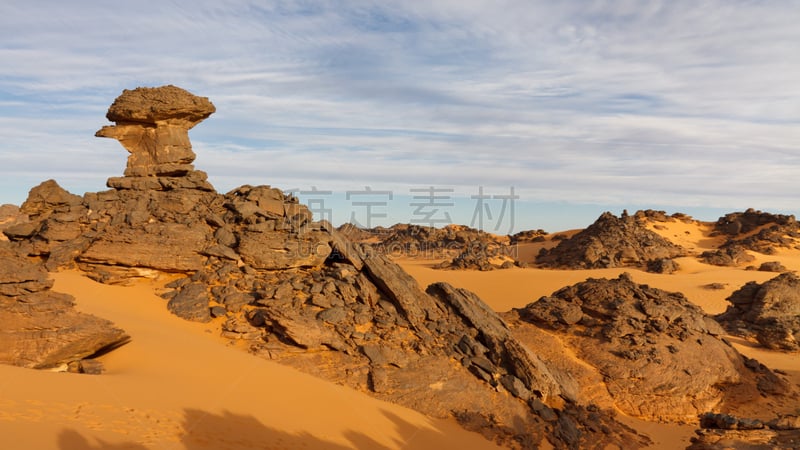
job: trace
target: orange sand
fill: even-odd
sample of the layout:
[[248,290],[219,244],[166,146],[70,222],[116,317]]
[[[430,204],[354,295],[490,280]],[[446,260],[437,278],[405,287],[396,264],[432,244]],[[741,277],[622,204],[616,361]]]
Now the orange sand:
[[218,325],[190,323],[171,315],[148,282],[131,287],[104,286],[73,272],[55,273],[55,290],[69,293],[77,297],[78,309],[110,319],[131,334],[133,342],[101,358],[108,371],[99,376],[39,371],[0,365],[0,433],[3,449],[115,450],[170,449],[283,449],[306,448],[342,449],[457,448],[497,448],[480,436],[463,430],[454,421],[434,420],[415,412],[248,354],[228,344],[213,331]]

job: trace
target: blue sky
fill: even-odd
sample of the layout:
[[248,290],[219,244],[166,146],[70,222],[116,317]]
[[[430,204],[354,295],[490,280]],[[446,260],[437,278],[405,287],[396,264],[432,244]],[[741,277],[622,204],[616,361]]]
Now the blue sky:
[[[492,196],[516,194],[514,231],[531,228],[554,230],[587,226],[603,211],[651,207],[713,220],[723,212],[749,208],[796,214],[800,209],[796,187],[800,166],[800,2],[796,1],[412,1],[146,1],[130,2],[10,0],[0,6],[0,203],[22,203],[30,187],[52,177],[73,193],[104,190],[106,178],[122,174],[127,154],[117,142],[92,136],[105,122],[105,110],[124,88],[174,84],[211,99],[218,111],[191,131],[198,168],[209,173],[211,182],[223,192],[242,184],[268,184],[286,189],[333,191],[327,202],[338,222],[362,211],[345,192],[370,188],[394,193],[372,222],[381,225],[425,219],[415,214],[414,188],[450,189],[453,206],[426,209],[465,224],[473,219],[479,189]],[[488,198],[495,222],[503,202]]]

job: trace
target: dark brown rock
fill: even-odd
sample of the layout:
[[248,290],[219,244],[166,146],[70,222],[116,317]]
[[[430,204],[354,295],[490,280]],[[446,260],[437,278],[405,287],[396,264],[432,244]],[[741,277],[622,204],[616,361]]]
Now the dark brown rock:
[[576,269],[622,267],[646,267],[650,261],[667,260],[688,254],[685,250],[646,228],[645,223],[634,216],[626,216],[619,218],[607,212],[601,215],[595,223],[568,239],[563,240],[555,247],[549,250],[544,249],[536,259],[537,263],[547,267]]
[[522,344],[512,337],[507,326],[502,319],[474,294],[464,289],[457,289],[445,283],[436,283],[429,286],[427,290],[429,294],[445,304],[466,321],[469,327],[477,331],[482,344],[488,349],[487,353],[494,364],[502,366],[512,375],[520,379],[528,391],[536,393],[538,397],[549,398],[561,394],[561,389],[548,369],[540,359]]
[[800,239],[800,225],[793,215],[772,214],[752,209],[748,209],[744,212],[731,213],[719,218],[714,225],[714,234],[727,236],[727,240],[723,247],[734,246],[765,254],[773,254],[776,248],[795,248]]
[[692,445],[687,448],[691,450],[726,450],[731,448],[756,450],[793,449],[800,447],[800,420],[797,416],[789,415],[781,416],[766,423],[758,419],[739,418],[730,414],[720,413],[707,413],[700,416],[700,429],[696,431],[696,436],[692,438]]
[[187,320],[201,322],[208,322],[211,318],[209,304],[210,299],[208,289],[206,285],[198,283],[190,283],[182,288],[179,293],[170,300],[167,305],[168,309],[174,314]]
[[765,262],[760,265],[758,269],[759,271],[772,272],[782,273],[787,271],[787,268],[781,263],[777,261],[771,261],[769,262]]
[[81,197],[70,193],[59,186],[55,180],[47,180],[30,190],[28,197],[24,203],[20,206],[20,213],[28,215],[33,220],[44,218],[49,215],[56,212],[65,212],[69,211],[70,207],[79,205],[83,202]]
[[327,258],[331,251],[328,237],[315,232],[310,232],[287,239],[286,235],[282,233],[248,232],[246,231],[239,235],[239,241],[238,252],[245,263],[257,269],[271,270],[286,269],[296,267],[312,267],[321,265]]
[[731,332],[741,336],[753,336],[763,345],[773,350],[800,351],[800,277],[790,273],[784,273],[763,283],[749,282],[729,296],[728,300],[731,304],[723,314],[717,316],[717,320]]
[[273,309],[267,309],[265,312],[266,323],[269,330],[282,338],[294,343],[303,348],[317,350],[327,347],[338,349],[343,349],[347,347],[342,338],[334,331],[313,318],[290,314],[281,310]]
[[658,260],[647,261],[647,271],[655,273],[670,274],[675,272],[680,268],[679,264],[675,260],[671,259],[656,259]]
[[[719,386],[747,383],[756,391],[755,383],[740,354],[720,338],[724,333],[720,326],[679,293],[670,293],[634,283],[628,274],[624,274],[615,280],[593,279],[564,288],[517,311],[522,319],[562,334],[564,340],[579,358],[595,367],[603,374],[607,388],[617,407],[630,414],[660,420],[687,420],[725,401],[726,391]],[[571,306],[579,306],[583,318],[571,324],[562,318]]]
[[719,266],[738,266],[754,260],[755,258],[747,252],[745,248],[737,244],[729,244],[715,250],[706,251],[701,254],[700,259],[709,264]]
[[208,230],[171,223],[153,223],[141,228],[116,227],[108,230],[101,236],[94,240],[90,246],[76,259],[80,262],[113,266],[144,267],[170,272],[185,272],[197,270],[203,266],[206,258],[200,254],[208,237]]

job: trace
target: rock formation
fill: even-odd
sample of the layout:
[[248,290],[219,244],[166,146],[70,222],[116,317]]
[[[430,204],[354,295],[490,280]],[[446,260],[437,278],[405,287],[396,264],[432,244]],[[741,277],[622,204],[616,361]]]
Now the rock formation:
[[719,248],[703,252],[699,257],[700,260],[708,264],[719,266],[727,266],[736,267],[755,260],[755,257],[748,253],[745,247],[739,244],[728,242]]
[[20,213],[18,205],[4,204],[0,206],[0,240],[7,240],[7,237],[2,232],[2,231],[26,219],[23,214]]
[[736,350],[721,339],[724,332],[719,325],[679,293],[670,293],[634,283],[628,274],[624,274],[616,279],[592,279],[564,288],[525,307],[514,311],[521,321],[551,329],[579,359],[596,368],[602,376],[615,406],[630,415],[651,420],[692,421],[698,414],[718,408],[731,408],[734,400],[745,391],[755,399],[762,394],[782,394],[790,390],[787,384],[766,369],[743,358]]
[[516,247],[510,244],[509,236],[499,236],[461,225],[449,225],[442,228],[437,228],[406,224],[397,224],[389,228],[358,229],[351,224],[340,226],[338,230],[352,240],[369,245],[377,251],[387,255],[400,256],[400,255],[435,259],[444,258],[447,259],[435,268],[457,270],[490,270],[515,267]]
[[727,299],[731,304],[724,313],[717,316],[717,320],[732,333],[744,337],[753,337],[766,347],[774,350],[793,351],[800,351],[800,277],[790,273],[784,273],[763,283],[749,282],[735,292]]
[[453,252],[460,253],[474,243],[478,242],[497,245],[508,245],[510,238],[503,236],[498,236],[465,226],[453,224],[440,228],[407,224],[397,224],[388,228],[380,227],[369,229],[359,229],[349,223],[339,227],[339,231],[351,240],[370,245],[377,250],[385,254],[399,254],[424,257],[435,257],[446,256]]
[[697,436],[692,438],[692,444],[686,450],[725,450],[733,448],[755,450],[794,449],[800,447],[800,418],[796,415],[784,415],[768,421],[758,419],[742,418],[729,414],[707,413],[700,416],[700,429],[696,432]]
[[0,242],[0,363],[40,369],[67,368],[71,363],[78,372],[84,359],[122,345],[128,341],[128,336],[109,321],[75,311],[72,296],[51,291],[52,281],[48,280],[46,271],[43,266],[21,254],[8,242]]
[[797,248],[800,237],[800,225],[792,215],[773,214],[749,209],[744,212],[731,213],[719,218],[714,225],[714,234],[728,237],[722,248],[732,247],[750,250],[765,254],[773,254],[776,248]]
[[656,268],[671,267],[662,262],[654,265],[655,261],[668,260],[688,254],[685,250],[646,228],[640,214],[630,216],[625,214],[620,218],[606,211],[593,224],[570,238],[563,240],[555,247],[548,250],[544,248],[535,261],[544,267],[574,269],[588,269],[622,267]]
[[498,245],[491,242],[481,241],[474,241],[465,248],[450,260],[438,264],[433,268],[451,270],[473,270],[486,271],[498,269],[507,269],[517,266],[517,249],[515,245]]
[[102,127],[95,136],[117,139],[130,154],[124,174],[126,178],[111,178],[108,182],[109,187],[124,189],[165,189],[179,187],[184,188],[191,187],[207,190],[214,190],[206,181],[206,173],[195,171],[192,163],[196,156],[192,149],[187,131],[216,111],[208,98],[195,96],[179,87],[166,86],[158,88],[140,88],[124,91],[114,102],[109,109],[106,117],[117,125]]

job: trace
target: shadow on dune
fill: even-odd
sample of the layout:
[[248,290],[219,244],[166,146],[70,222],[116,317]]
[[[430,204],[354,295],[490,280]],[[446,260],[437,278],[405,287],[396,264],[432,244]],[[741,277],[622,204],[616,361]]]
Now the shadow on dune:
[[145,446],[135,443],[129,443],[113,444],[98,440],[96,445],[92,445],[87,438],[76,431],[67,429],[61,432],[57,439],[58,448],[61,450],[149,450]]
[[[382,411],[383,415],[393,423],[394,432],[398,435],[389,447],[378,442],[366,434],[351,430],[344,430],[341,435],[350,443],[346,444],[329,441],[306,432],[292,433],[270,427],[262,423],[253,416],[236,414],[226,411],[218,414],[196,409],[186,409],[178,436],[163,436],[163,438],[178,437],[181,443],[169,448],[184,448],[188,450],[235,449],[245,450],[254,449],[292,449],[297,448],[327,450],[388,450],[392,448],[446,448],[449,440],[445,433],[433,427],[429,428],[413,424],[388,411]],[[96,439],[90,439],[73,430],[63,430],[58,437],[58,449],[63,450],[154,450],[161,447],[158,443],[151,447],[136,443],[109,443]]]

